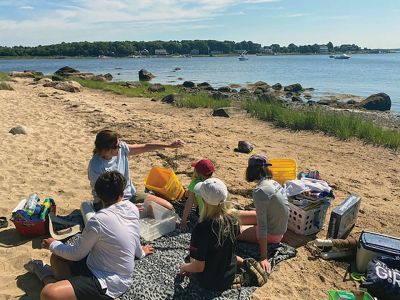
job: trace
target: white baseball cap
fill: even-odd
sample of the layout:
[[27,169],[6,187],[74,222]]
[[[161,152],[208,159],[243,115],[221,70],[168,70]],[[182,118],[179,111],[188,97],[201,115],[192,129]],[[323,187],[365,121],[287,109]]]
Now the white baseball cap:
[[224,182],[217,178],[209,178],[202,182],[197,183],[194,188],[194,192],[202,197],[203,200],[207,203],[215,206],[220,204],[226,201],[228,196],[228,191],[226,186]]

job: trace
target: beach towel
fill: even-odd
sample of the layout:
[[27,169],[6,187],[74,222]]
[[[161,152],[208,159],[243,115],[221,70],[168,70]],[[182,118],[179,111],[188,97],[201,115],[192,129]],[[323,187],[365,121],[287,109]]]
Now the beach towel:
[[[197,221],[195,211],[190,214],[189,232],[183,233],[178,229],[165,236],[158,238],[150,243],[155,248],[155,253],[140,260],[136,259],[132,286],[120,298],[121,300],[172,299],[213,299],[217,300],[240,299],[250,299],[250,297],[257,287],[242,287],[238,289],[234,288],[221,292],[209,291],[201,288],[187,277],[181,277],[179,274],[179,266],[184,263],[184,259],[189,253],[189,248],[191,233],[190,233]],[[296,249],[283,243],[273,245],[268,245],[268,251],[270,258],[270,262],[272,267],[284,260],[296,256]],[[238,242],[237,255],[246,258],[252,257],[259,260],[259,252],[258,245]],[[184,206],[182,203],[176,202],[174,206],[177,213],[181,214]],[[74,238],[71,238],[68,242],[73,244]],[[141,242],[145,245],[145,240]]]

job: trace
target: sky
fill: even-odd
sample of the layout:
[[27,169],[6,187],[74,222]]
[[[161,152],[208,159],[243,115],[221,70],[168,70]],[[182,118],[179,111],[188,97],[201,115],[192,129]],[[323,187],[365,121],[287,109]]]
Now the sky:
[[375,48],[400,48],[400,0],[245,0],[241,1],[231,0],[64,0],[0,0],[0,46],[32,46],[79,41],[115,41],[188,40],[201,39],[228,40],[237,42],[245,40],[267,45],[275,43],[286,46],[290,43],[301,45],[318,43],[323,44],[330,41],[335,45],[354,43],[362,47]]

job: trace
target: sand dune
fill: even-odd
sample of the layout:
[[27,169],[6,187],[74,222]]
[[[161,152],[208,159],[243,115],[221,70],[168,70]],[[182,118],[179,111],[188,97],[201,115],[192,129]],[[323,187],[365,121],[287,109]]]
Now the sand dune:
[[[111,128],[120,131],[125,141],[141,143],[150,142],[168,142],[179,138],[187,143],[183,149],[161,151],[130,158],[132,179],[140,191],[144,188],[143,179],[153,165],[173,166],[185,186],[190,182],[190,161],[203,157],[211,158],[216,164],[216,175],[226,182],[232,193],[232,199],[244,206],[252,201],[245,197],[253,186],[244,181],[244,172],[248,155],[233,152],[239,140],[247,140],[255,145],[255,152],[266,152],[271,158],[288,157],[296,159],[300,169],[318,169],[326,180],[333,186],[337,196],[336,205],[350,193],[358,193],[362,198],[361,211],[354,234],[366,229],[388,234],[399,235],[400,215],[397,202],[400,197],[400,164],[399,153],[364,144],[356,140],[345,142],[318,133],[289,131],[275,128],[267,123],[239,115],[233,118],[213,118],[207,109],[180,109],[148,99],[124,97],[105,92],[85,90],[80,93],[72,94],[36,85],[27,80],[20,80],[12,84],[16,91],[0,91],[0,137],[2,141],[0,156],[0,196],[1,200],[0,215],[10,217],[11,211],[22,198],[35,191],[43,197],[53,196],[57,203],[58,214],[65,215],[78,208],[81,201],[90,198],[90,192],[86,169],[93,145],[95,133],[101,128]],[[356,287],[352,281],[342,281],[348,264],[309,259],[310,253],[300,246],[298,257],[282,263],[272,275],[267,285],[257,290],[253,296],[257,299],[323,299],[325,289],[350,289]],[[49,252],[39,249],[40,239],[24,239],[17,234],[11,222],[8,227],[0,230],[0,271],[0,299],[14,299],[25,295],[22,299],[37,299],[40,288],[39,280],[24,270],[23,264],[31,258],[39,258],[49,262]],[[11,135],[8,131],[16,125],[25,125],[30,132],[26,135]],[[318,236],[324,237],[327,231],[321,231]],[[39,93],[45,93],[50,97],[39,97]]]

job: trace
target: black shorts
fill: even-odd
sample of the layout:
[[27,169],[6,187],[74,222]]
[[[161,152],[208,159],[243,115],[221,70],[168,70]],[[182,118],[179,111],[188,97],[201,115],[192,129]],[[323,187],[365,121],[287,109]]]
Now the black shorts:
[[76,298],[79,300],[97,300],[95,299],[103,300],[107,300],[114,299],[105,294],[108,289],[102,289],[100,283],[87,266],[86,262],[86,258],[82,259],[82,260],[74,262],[70,265],[71,272],[73,276],[71,278],[67,279],[71,284],[74,290]]

